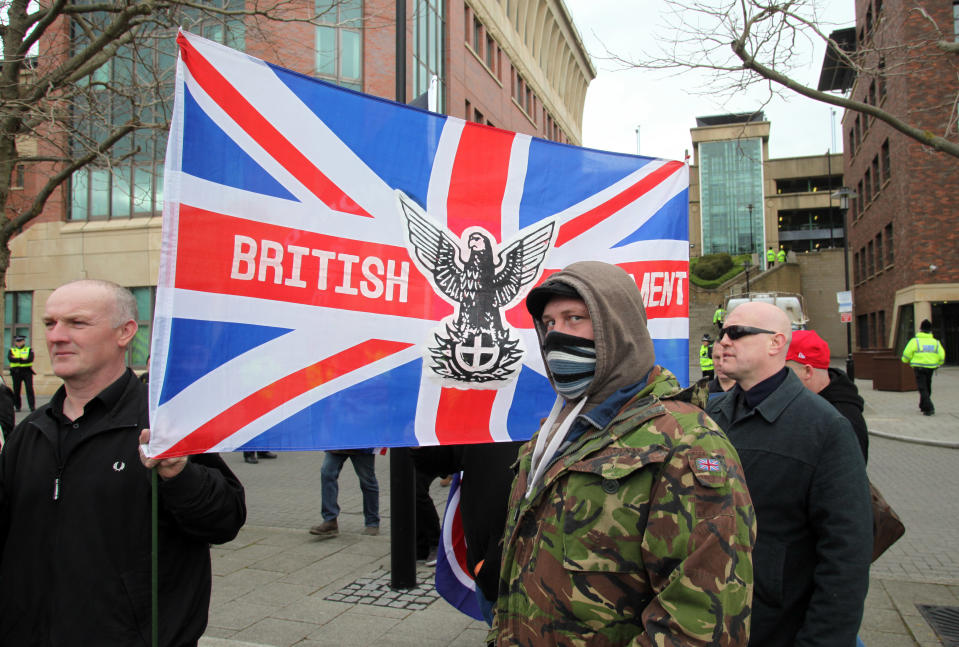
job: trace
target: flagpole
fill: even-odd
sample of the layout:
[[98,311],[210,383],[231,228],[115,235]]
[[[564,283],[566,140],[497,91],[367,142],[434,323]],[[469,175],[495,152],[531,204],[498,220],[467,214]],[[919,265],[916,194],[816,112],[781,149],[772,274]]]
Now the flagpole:
[[[409,447],[390,449],[391,544],[391,577],[390,586],[394,589],[408,589],[416,586],[416,537],[414,472]],[[395,73],[396,101],[401,104],[406,104],[406,0],[396,0],[396,66]]]
[[153,467],[151,471],[151,639],[153,647],[159,647],[158,633],[159,629],[158,606],[158,493],[157,467]]

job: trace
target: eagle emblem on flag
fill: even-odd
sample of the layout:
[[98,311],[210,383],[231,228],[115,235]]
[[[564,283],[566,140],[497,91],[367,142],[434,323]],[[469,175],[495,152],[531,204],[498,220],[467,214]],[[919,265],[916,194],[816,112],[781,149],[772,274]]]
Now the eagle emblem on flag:
[[454,306],[454,313],[432,330],[433,343],[425,348],[430,370],[448,386],[461,386],[473,388],[496,388],[517,376],[525,350],[522,341],[504,321],[503,312],[523,297],[540,275],[554,236],[555,225],[552,221],[531,228],[499,246],[494,246],[494,237],[481,227],[468,227],[457,242],[449,230],[435,222],[401,191],[397,190],[398,203],[406,224],[411,257],[437,293]]

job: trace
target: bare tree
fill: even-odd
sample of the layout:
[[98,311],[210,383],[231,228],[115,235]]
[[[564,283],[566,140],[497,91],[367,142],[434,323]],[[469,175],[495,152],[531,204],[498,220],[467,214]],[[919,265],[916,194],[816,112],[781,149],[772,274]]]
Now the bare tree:
[[[911,37],[904,41],[884,23],[885,16],[867,14],[866,26],[857,33],[853,47],[829,37],[835,27],[823,21],[817,0],[667,0],[667,34],[660,38],[660,48],[632,60],[612,53],[613,58],[634,67],[657,70],[696,70],[706,72],[709,80],[701,92],[729,96],[761,84],[773,95],[791,91],[815,100],[874,117],[933,150],[959,158],[959,139],[956,128],[959,72],[959,45],[952,40],[952,23],[945,32],[920,0],[910,3],[905,15]],[[824,43],[839,66],[848,69],[860,83],[876,82],[884,89],[886,80],[903,75],[920,83],[918,71],[925,65],[946,63],[952,77],[927,81],[941,84],[938,104],[897,114],[885,108],[872,93],[854,90],[850,97],[818,89],[813,82],[800,80],[794,72],[809,61],[799,59],[817,43]],[[932,114],[949,116],[944,120],[928,118]]]
[[[41,214],[51,197],[72,181],[75,191],[84,189],[83,182],[112,184],[114,195],[130,206],[131,214],[154,212],[158,207],[156,195],[162,193],[162,164],[173,93],[176,54],[175,37],[179,26],[240,49],[253,44],[260,53],[274,54],[272,60],[306,73],[312,73],[313,50],[297,61],[285,62],[271,48],[271,28],[278,23],[302,23],[303,29],[326,20],[331,10],[346,0],[329,0],[318,14],[313,0],[0,0],[0,208],[7,217],[0,219],[0,331],[3,325],[5,277],[11,261],[10,240]],[[16,190],[24,177],[35,180],[27,190]],[[376,26],[388,26],[388,17],[373,16]],[[305,41],[312,43],[312,32],[305,32]]]

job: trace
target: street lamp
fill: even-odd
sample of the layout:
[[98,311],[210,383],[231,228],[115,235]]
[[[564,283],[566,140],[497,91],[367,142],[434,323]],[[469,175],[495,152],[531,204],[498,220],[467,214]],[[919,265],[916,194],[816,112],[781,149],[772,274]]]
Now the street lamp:
[[750,254],[754,253],[754,245],[755,241],[754,238],[753,215],[753,204],[749,203],[747,206],[749,214],[750,234],[750,239],[749,252]]
[[[849,267],[849,229],[846,218],[850,199],[856,199],[858,196],[853,190],[848,187],[843,186],[829,197],[838,199],[842,218],[844,232],[844,268],[845,290],[850,292]],[[851,381],[855,379],[853,359],[851,349],[851,319],[846,324],[847,352],[846,367],[846,372]]]

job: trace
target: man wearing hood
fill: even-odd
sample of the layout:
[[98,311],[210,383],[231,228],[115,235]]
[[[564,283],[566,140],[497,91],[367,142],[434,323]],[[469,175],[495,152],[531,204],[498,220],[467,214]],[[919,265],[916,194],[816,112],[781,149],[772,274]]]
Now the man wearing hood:
[[698,407],[672,398],[681,391],[675,376],[656,365],[641,296],[634,280],[619,267],[597,262],[580,262],[567,267],[530,292],[526,304],[534,322],[548,375],[559,397],[537,435],[520,449],[517,475],[510,497],[494,633],[496,645],[745,645],[748,639],[752,585],[751,551],[755,536],[754,514],[738,456],[720,429]]

